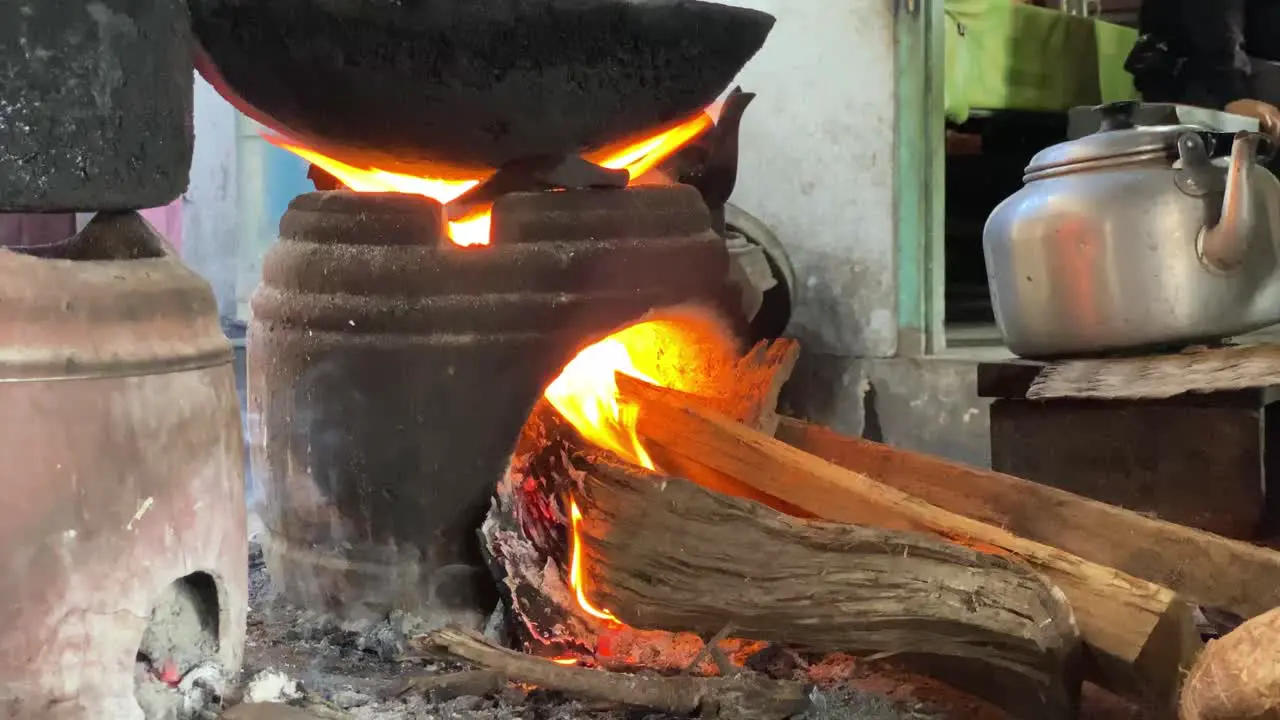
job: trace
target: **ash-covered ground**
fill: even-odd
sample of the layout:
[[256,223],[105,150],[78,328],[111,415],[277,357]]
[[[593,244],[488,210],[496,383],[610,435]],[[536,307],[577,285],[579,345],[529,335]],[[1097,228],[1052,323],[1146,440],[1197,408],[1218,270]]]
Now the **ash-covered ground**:
[[[646,720],[679,720],[671,716],[598,706],[544,692],[522,690],[512,686],[498,696],[466,696],[439,702],[415,692],[398,693],[412,677],[454,672],[465,668],[451,663],[404,659],[407,639],[426,630],[421,622],[399,613],[370,628],[344,628],[276,602],[260,550],[255,547],[250,558],[251,605],[242,684],[228,695],[231,706],[221,716],[226,720]],[[925,679],[894,673],[881,667],[856,670],[845,667],[807,670],[807,678],[819,683],[811,711],[797,720],[996,720],[1005,716],[994,708]],[[1131,708],[1111,704],[1086,709],[1085,717],[1113,720],[1138,720]]]

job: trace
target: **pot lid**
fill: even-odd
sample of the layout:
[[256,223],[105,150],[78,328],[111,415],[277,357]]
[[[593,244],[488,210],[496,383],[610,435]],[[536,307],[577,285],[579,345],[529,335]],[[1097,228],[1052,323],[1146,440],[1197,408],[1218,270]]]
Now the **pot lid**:
[[1026,175],[1089,161],[1175,149],[1178,137],[1188,132],[1206,132],[1204,128],[1191,125],[1159,125],[1100,131],[1080,138],[1051,146],[1037,153],[1026,168]]

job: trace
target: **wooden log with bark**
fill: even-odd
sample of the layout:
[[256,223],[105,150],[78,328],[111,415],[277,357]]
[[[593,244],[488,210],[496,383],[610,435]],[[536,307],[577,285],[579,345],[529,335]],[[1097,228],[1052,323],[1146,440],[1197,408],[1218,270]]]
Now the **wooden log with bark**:
[[[627,653],[620,646],[644,647],[646,665],[663,667],[665,646],[694,649],[682,659],[688,663],[703,646],[680,638],[709,638],[730,625],[734,639],[762,640],[817,652],[848,652],[890,656],[1007,708],[1017,717],[1071,717],[1078,698],[1080,653],[1074,620],[1062,594],[1019,563],[917,533],[833,524],[793,516],[808,513],[693,458],[654,451],[656,462],[681,479],[606,460],[544,402],[525,429],[481,534],[523,640],[538,653],[579,653],[606,664]],[[796,353],[792,343],[758,348],[730,374],[738,384],[707,402],[745,423],[772,432],[777,421],[772,403]],[[621,623],[603,620],[582,610],[572,579],[572,501],[580,505],[584,601],[605,606]]]
[[775,437],[796,448],[930,502],[939,507],[1074,554],[1088,560],[1167,587],[1208,608],[1224,610],[1248,619],[1280,605],[1280,552],[1153,518],[1031,481],[861,439],[844,436],[829,429],[789,418],[782,418]]
[[[538,645],[541,652],[594,654],[603,637],[610,653],[597,659],[625,666],[633,647],[645,654],[645,663],[658,669],[684,668],[704,648],[698,636],[666,633],[649,634],[626,628],[613,628],[579,611],[569,580],[568,558],[570,554],[569,459],[586,447],[577,432],[544,400],[537,405],[521,434],[506,473],[496,487],[490,511],[480,529],[483,546],[512,613],[517,633],[525,644]],[[748,425],[773,433],[777,423],[775,408],[778,393],[796,361],[799,345],[790,340],[758,344],[735,363],[726,361],[714,336],[706,345],[711,350],[697,350],[700,333],[716,331],[702,318],[675,349],[689,343],[696,351],[668,353],[665,361],[675,363],[685,374],[699,379],[715,409]],[[733,495],[769,499],[744,483],[690,460],[658,457],[660,463],[706,487]]]
[[939,507],[862,474],[834,465],[724,416],[692,397],[619,375],[618,384],[622,401],[638,406],[638,434],[645,445],[671,455],[684,456],[822,518],[895,530],[923,532],[1022,559],[1066,592],[1096,666],[1094,675],[1107,689],[1142,698],[1167,711],[1176,706],[1181,679],[1201,648],[1191,606],[1169,589]]
[[[1078,630],[1065,597],[1030,569],[1008,559],[921,534],[796,518],[749,500],[607,459],[607,454],[589,448],[545,406],[534,414],[552,452],[554,469],[526,474],[523,482],[504,481],[483,533],[500,570],[512,609],[527,637],[558,653],[577,648],[589,654],[601,645],[662,645],[666,633],[691,633],[705,639],[730,625],[733,637],[787,645],[818,653],[841,652],[889,656],[1008,710],[1016,717],[1068,718],[1076,711],[1081,673]],[[553,532],[574,527],[569,510],[556,505],[556,498],[573,498],[579,508],[584,598],[622,622],[611,623],[583,613],[569,581],[572,537]]]
[[582,455],[576,459],[577,485],[573,492],[582,512],[581,532],[585,588],[591,602],[635,629],[692,631],[706,637],[728,624],[735,636],[789,645],[820,653],[853,652],[901,656],[935,676],[1005,708],[1018,717],[1072,717],[1077,704],[1081,672],[1077,629],[1064,596],[1028,568],[1009,560],[919,534],[791,517],[757,503],[710,491],[688,481]]

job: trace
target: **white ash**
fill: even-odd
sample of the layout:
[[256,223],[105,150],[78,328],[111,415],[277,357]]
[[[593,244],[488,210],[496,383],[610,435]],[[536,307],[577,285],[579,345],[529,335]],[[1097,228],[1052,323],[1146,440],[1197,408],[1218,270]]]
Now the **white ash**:
[[221,704],[228,680],[219,661],[217,632],[219,612],[216,591],[212,578],[198,574],[179,580],[168,586],[153,606],[137,655],[135,678],[135,697],[146,720],[201,720],[214,714]]
[[154,670],[148,663],[140,661],[136,664],[135,689],[135,698],[146,720],[208,720],[216,717],[226,690],[226,677],[223,669],[215,663],[208,663],[192,669],[175,684],[171,684],[156,676]]
[[848,691],[825,692],[815,689],[810,695],[812,706],[799,720],[844,720],[848,718],[857,718],[861,720],[931,720],[944,717],[921,706],[905,706],[901,703],[896,704],[883,697],[867,693],[859,693]]
[[[467,696],[439,701],[415,693],[397,698],[396,693],[410,676],[447,674],[465,668],[450,662],[396,662],[404,651],[407,640],[425,629],[426,622],[400,612],[363,628],[343,628],[328,620],[273,602],[267,570],[260,560],[250,563],[251,601],[245,677],[262,680],[266,671],[276,685],[295,687],[299,694],[285,702],[322,720],[628,720],[685,720],[664,714],[654,714],[601,706],[541,691],[524,692],[513,686],[495,696]],[[905,707],[876,695],[849,691],[833,693],[815,691],[813,710],[795,720],[942,720],[946,714],[926,715],[917,707]],[[489,627],[496,636],[504,633],[497,616]]]
[[273,669],[261,672],[248,682],[243,693],[243,702],[252,703],[285,702],[303,697],[298,682],[284,673]]

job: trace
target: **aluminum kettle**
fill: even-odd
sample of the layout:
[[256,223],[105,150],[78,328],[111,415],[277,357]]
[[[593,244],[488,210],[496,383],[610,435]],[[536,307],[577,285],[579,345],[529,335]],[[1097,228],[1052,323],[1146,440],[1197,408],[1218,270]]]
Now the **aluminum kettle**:
[[988,218],[982,238],[995,317],[1009,350],[1022,357],[1041,358],[1131,352],[1217,340],[1280,322],[1280,181],[1258,161],[1264,138],[1256,133],[1220,134],[1190,125],[1135,127],[1113,114],[1098,133],[1050,147],[1035,156],[1024,173],[1024,187],[1001,203]]

